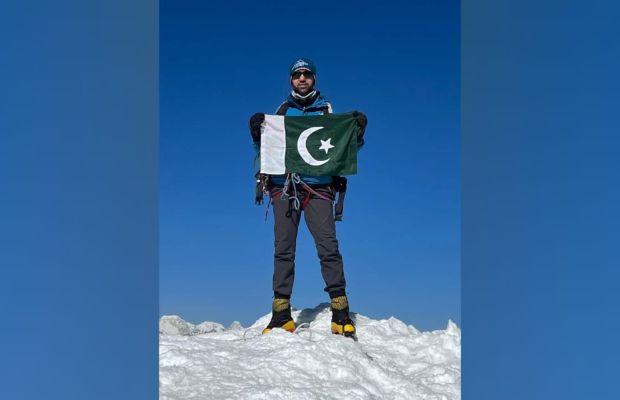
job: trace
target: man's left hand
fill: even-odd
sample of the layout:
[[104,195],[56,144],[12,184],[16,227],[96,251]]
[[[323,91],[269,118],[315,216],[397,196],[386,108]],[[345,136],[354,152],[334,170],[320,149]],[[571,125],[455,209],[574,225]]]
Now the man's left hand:
[[354,111],[353,114],[356,119],[356,121],[358,125],[362,130],[362,131],[365,130],[365,129],[367,125],[367,118],[365,114],[361,112],[357,111]]

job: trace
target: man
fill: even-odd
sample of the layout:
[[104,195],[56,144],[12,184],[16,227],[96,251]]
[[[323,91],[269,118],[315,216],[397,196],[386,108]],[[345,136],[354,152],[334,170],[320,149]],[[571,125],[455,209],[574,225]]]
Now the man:
[[[305,215],[305,221],[314,239],[321,265],[321,270],[331,302],[332,319],[331,328],[333,333],[348,336],[355,336],[355,326],[349,315],[349,305],[345,290],[346,286],[342,257],[339,251],[334,218],[333,201],[335,193],[333,176],[313,176],[288,174],[277,176],[261,177],[259,183],[264,183],[273,203],[275,244],[274,261],[272,319],[262,333],[267,333],[274,328],[280,328],[293,332],[296,326],[291,316],[290,298],[292,293],[294,278],[296,239],[302,211]],[[316,66],[311,60],[303,58],[292,63],[289,69],[291,92],[285,101],[278,107],[276,114],[290,116],[316,115],[332,113],[332,105],[315,89],[316,79]],[[261,124],[264,120],[264,114],[256,113],[250,120],[250,129],[258,159],[260,147]],[[358,124],[361,128],[358,137],[358,147],[363,146],[363,134],[367,123],[366,118],[362,113],[358,113]],[[258,205],[263,201],[257,200]]]

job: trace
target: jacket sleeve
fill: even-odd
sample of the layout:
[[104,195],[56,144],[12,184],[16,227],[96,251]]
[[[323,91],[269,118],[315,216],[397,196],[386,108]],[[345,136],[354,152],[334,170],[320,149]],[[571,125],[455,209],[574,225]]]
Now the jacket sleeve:
[[255,174],[259,172],[260,170],[260,142],[255,142],[253,143],[253,147],[255,154],[253,164],[253,168],[255,172]]
[[327,106],[327,112],[328,114],[332,114],[333,112],[333,108],[331,102],[326,102]]
[[258,128],[250,126],[250,131],[252,138],[253,144],[256,145],[260,146],[261,132],[259,126]]
[[[255,120],[257,114],[254,114],[249,122],[249,128],[252,138],[252,146],[255,154],[254,159],[253,166],[256,175],[260,170],[260,147],[261,133],[261,129],[260,125],[257,120]],[[264,115],[262,118],[264,119]]]

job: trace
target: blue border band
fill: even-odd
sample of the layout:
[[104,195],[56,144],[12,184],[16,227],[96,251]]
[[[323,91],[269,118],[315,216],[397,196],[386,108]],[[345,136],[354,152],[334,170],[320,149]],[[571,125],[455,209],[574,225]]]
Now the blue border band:
[[462,3],[462,315],[463,319],[462,398],[480,400],[617,398],[616,374],[619,357],[617,333],[618,299],[618,231],[620,224],[618,173],[620,169],[618,103],[620,88],[618,76],[620,48],[616,2],[599,2],[467,1]]
[[0,300],[2,307],[2,397],[8,399],[155,399],[158,395],[158,2],[108,0],[104,2],[62,1],[11,2],[3,4],[0,19],[3,48],[0,69],[3,85],[0,95],[0,226],[1,263]]

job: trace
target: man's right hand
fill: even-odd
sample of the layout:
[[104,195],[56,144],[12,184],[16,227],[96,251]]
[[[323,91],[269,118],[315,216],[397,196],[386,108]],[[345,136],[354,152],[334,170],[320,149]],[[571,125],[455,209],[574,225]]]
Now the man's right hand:
[[249,121],[249,126],[252,137],[254,142],[260,142],[261,130],[261,126],[265,119],[265,113],[256,113],[252,115]]

